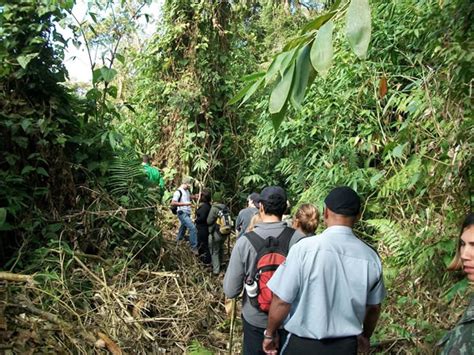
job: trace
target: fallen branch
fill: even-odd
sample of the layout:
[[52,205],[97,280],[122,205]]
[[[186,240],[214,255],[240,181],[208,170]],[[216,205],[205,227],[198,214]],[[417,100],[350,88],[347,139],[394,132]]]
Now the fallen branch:
[[[34,306],[32,302],[26,298],[23,298],[24,304],[19,306],[26,308],[29,312],[38,316],[45,320],[46,320],[59,326],[62,330],[73,331],[76,327],[65,321],[61,319],[57,316],[53,314],[38,308]],[[89,333],[85,331],[81,331],[79,334],[86,340],[94,345],[95,337]]]
[[0,280],[10,281],[17,282],[21,282],[34,283],[34,280],[32,275],[17,274],[8,272],[0,272]]

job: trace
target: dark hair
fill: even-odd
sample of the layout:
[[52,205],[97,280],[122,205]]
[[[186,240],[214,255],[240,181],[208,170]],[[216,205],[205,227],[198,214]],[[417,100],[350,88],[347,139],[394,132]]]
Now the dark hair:
[[210,203],[211,201],[211,194],[210,190],[205,189],[201,191],[200,200],[200,202],[205,202]]
[[143,162],[145,163],[149,163],[150,159],[151,158],[147,155],[143,155],[142,158]]
[[287,208],[287,200],[281,196],[279,195],[272,195],[269,199],[260,201],[260,205],[262,205],[264,210],[265,214],[278,216],[280,218],[282,217]]
[[470,212],[465,218],[462,225],[461,232],[461,236],[463,232],[467,227],[474,225],[474,213],[472,212]]
[[460,243],[463,232],[469,227],[474,225],[474,213],[470,211],[464,219],[459,236],[457,246],[456,253],[453,259],[449,265],[447,270],[453,271],[462,268],[462,261],[460,255],[460,251],[461,243]]

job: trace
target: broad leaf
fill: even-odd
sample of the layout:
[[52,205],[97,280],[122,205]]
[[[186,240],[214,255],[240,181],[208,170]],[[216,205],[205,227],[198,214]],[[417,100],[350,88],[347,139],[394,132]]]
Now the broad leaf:
[[371,14],[368,0],[352,0],[347,10],[346,25],[346,34],[350,45],[357,56],[361,59],[365,59],[366,57],[367,51],[371,36]]
[[114,78],[116,76],[117,72],[116,70],[112,68],[103,67],[99,69],[102,77],[105,82],[111,82]]
[[99,81],[103,79],[101,69],[95,69],[92,76],[93,84],[95,84],[99,82]]
[[279,70],[281,66],[282,61],[285,59],[289,52],[282,52],[276,56],[270,65],[265,76],[265,85],[266,85],[271,81],[273,77]]
[[39,53],[30,53],[32,54],[21,55],[17,57],[17,60],[20,65],[25,70],[31,60],[37,57]]
[[303,28],[301,31],[303,33],[309,32],[310,31],[317,30],[328,21],[336,14],[336,11],[331,11],[326,14],[319,16],[310,22],[305,26]]
[[287,69],[279,82],[273,90],[270,97],[269,106],[269,110],[271,114],[275,114],[281,112],[287,100],[293,79],[295,69],[295,65],[293,61],[293,64]]
[[332,63],[333,55],[333,48],[332,35],[334,26],[331,20],[324,25],[320,28],[312,46],[311,51],[311,62],[316,71],[324,78],[326,77],[329,69]]
[[263,77],[262,77],[252,85],[249,89],[239,106],[239,107],[245,103],[255,92],[261,85],[263,82],[265,78]]
[[297,56],[295,68],[294,79],[292,88],[291,93],[291,101],[294,107],[299,110],[301,109],[301,103],[303,102],[306,89],[308,85],[308,80],[310,76],[311,71],[313,71],[310,60],[310,45],[308,44],[300,49]]
[[280,70],[279,68],[280,75],[284,75],[283,74],[288,68],[292,66],[296,55],[297,51],[298,48],[293,48],[293,49],[289,51],[287,56],[283,59],[280,65]]
[[283,120],[287,110],[287,105],[284,105],[284,106],[281,111],[275,114],[271,115],[273,128],[274,128],[275,132],[277,132]]
[[254,84],[255,83],[251,82],[246,85],[233,97],[229,100],[228,104],[231,105],[235,104],[237,102],[243,98],[248,91]]
[[257,72],[255,73],[254,73],[247,75],[242,78],[243,81],[252,81],[252,82],[257,79],[260,78],[265,75],[265,72]]

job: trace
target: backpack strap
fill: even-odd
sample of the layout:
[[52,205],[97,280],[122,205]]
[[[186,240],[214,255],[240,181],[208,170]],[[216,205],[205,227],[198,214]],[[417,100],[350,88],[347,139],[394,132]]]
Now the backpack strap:
[[246,236],[247,238],[256,251],[258,256],[260,252],[266,245],[266,244],[265,240],[256,233],[253,231],[244,234],[245,238]]
[[289,250],[289,245],[292,238],[295,232],[295,229],[289,227],[285,227],[285,228],[280,234],[278,238],[279,240],[279,245],[282,250],[287,254],[288,254]]
[[[256,232],[252,231],[244,234],[250,242],[256,251],[258,256],[261,250],[267,246],[268,246],[268,242],[270,238],[265,239],[259,236]],[[289,246],[292,237],[295,231],[294,229],[289,227],[285,227],[281,233],[277,236],[279,247],[288,254]]]

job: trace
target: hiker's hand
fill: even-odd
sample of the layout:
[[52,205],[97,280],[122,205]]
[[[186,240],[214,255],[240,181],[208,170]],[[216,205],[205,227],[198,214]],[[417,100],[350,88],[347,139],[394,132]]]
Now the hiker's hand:
[[368,353],[370,348],[370,339],[365,336],[361,334],[357,337],[358,343],[358,352],[361,353]]
[[275,332],[275,334],[273,338],[271,339],[264,338],[262,346],[265,353],[266,354],[272,354],[276,355],[277,353],[278,348],[279,344],[279,337],[278,332]]

